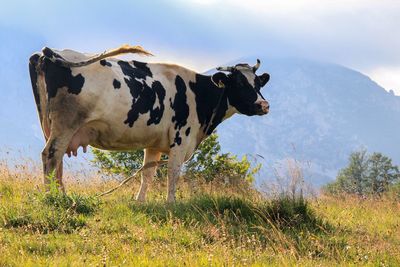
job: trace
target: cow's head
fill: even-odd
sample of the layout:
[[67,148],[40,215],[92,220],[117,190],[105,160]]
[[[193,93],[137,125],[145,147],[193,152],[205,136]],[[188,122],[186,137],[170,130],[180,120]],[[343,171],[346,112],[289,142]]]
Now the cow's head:
[[[219,67],[217,68],[220,72],[215,73],[211,78],[214,84],[219,87],[224,88],[228,97],[229,104],[233,106],[240,113],[251,116],[254,115],[264,115],[268,113],[269,109],[269,103],[265,100],[260,91],[260,90],[269,80],[270,76],[267,72],[259,76],[255,74],[260,65],[260,60],[257,59],[257,64],[253,67],[247,64],[238,64],[232,67]],[[228,74],[223,73],[228,71]]]

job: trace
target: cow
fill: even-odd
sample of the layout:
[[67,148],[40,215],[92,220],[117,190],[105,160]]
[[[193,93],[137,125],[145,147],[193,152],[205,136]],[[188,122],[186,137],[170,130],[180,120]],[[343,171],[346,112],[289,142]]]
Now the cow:
[[[255,75],[261,61],[254,66],[239,64],[229,67],[218,67],[216,73],[209,75],[200,74],[179,65],[159,63],[146,63],[134,60],[128,61],[119,59],[114,56],[129,53],[134,53],[147,56],[152,54],[138,46],[125,45],[99,54],[91,55],[71,50],[60,51],[46,47],[31,56],[29,60],[30,77],[40,122],[46,142],[42,155],[44,182],[47,187],[53,174],[60,188],[64,191],[62,176],[64,154],[76,156],[80,146],[85,153],[88,145],[105,150],[124,151],[144,149],[144,157],[143,164],[159,161],[162,153],[168,155],[167,202],[175,202],[176,185],[182,164],[189,159],[201,141],[211,134],[220,123],[236,113],[248,115],[266,115],[269,111],[269,104],[261,94],[260,90],[269,80],[269,74]],[[147,188],[156,171],[157,166],[153,165],[142,172],[140,188],[135,200],[145,201]]]

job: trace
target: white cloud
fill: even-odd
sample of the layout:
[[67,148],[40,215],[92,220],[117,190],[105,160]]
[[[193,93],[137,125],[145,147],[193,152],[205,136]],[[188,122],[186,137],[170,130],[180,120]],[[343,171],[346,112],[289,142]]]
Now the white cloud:
[[[47,46],[66,47],[84,51],[100,51],[123,43],[140,44],[158,55],[150,60],[175,62],[200,71],[206,70],[219,64],[244,56],[255,55],[285,57],[300,57],[336,63],[364,71],[386,88],[399,89],[397,78],[400,67],[400,15],[400,0],[253,0],[186,0],[164,1],[136,1],[116,0],[119,11],[109,12],[109,5],[99,4],[93,0],[84,1],[72,0],[68,2],[46,0],[39,6],[32,0],[16,0],[5,2],[0,11],[0,26],[10,26],[23,29],[27,32],[35,32],[44,37]],[[67,21],[60,24],[60,10],[69,15]],[[80,9],[74,9],[78,4]],[[41,17],[36,14],[46,14]]]
[[367,71],[366,72],[372,79],[387,90],[392,90],[396,93],[395,94],[400,96],[400,67],[397,68],[379,67],[378,68]]
[[[253,44],[255,53],[262,52],[265,46],[269,50],[273,50],[272,54],[279,56],[296,56],[332,62],[351,67],[363,71],[387,90],[391,89],[400,95],[400,55],[399,51],[400,43],[400,0],[337,0],[333,1],[307,0],[245,0],[232,0],[228,1],[214,0],[200,7],[204,20],[212,18],[217,22],[223,18],[226,24],[249,22],[243,29],[249,32],[244,36],[248,38],[258,34],[258,43],[248,40],[244,41],[245,45],[236,50],[246,50],[245,46],[248,42]],[[198,1],[188,1],[178,0],[182,4],[186,4],[195,10],[199,9]],[[243,32],[233,34],[242,37]],[[215,20],[215,14],[221,15]],[[237,29],[244,30],[237,25]],[[233,46],[238,44],[233,42]]]

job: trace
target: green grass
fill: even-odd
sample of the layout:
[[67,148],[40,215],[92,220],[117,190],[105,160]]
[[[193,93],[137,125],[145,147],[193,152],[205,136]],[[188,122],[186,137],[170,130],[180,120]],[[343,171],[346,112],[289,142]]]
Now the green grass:
[[397,199],[391,198],[362,200],[346,196],[338,198],[324,197],[314,200],[284,196],[273,199],[263,199],[255,192],[250,190],[245,194],[233,194],[226,188],[218,188],[218,192],[209,191],[191,195],[187,192],[174,204],[167,204],[154,192],[147,203],[141,204],[132,200],[130,189],[124,188],[100,200],[94,196],[112,184],[69,184],[69,193],[65,195],[56,192],[44,193],[36,188],[37,181],[19,179],[0,175],[0,266],[31,266],[46,265],[53,266],[122,265],[145,266],[216,266],[248,265],[263,266],[267,265],[284,266],[296,265],[309,266],[351,265],[400,266],[400,205]]

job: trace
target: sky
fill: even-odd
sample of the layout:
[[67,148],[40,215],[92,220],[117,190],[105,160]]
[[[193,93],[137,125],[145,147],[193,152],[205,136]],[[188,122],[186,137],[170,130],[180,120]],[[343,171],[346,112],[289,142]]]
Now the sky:
[[400,0],[325,0],[245,0],[196,0],[144,1],[122,0],[107,1],[13,0],[2,3],[0,14],[0,30],[12,36],[16,31],[38,41],[35,50],[40,50],[42,46],[73,49],[88,52],[99,52],[127,43],[134,45],[141,45],[155,55],[146,61],[174,62],[201,72],[215,67],[223,63],[250,56],[267,58],[280,57],[296,57],[336,63],[365,73],[387,90],[393,90],[400,96]]

